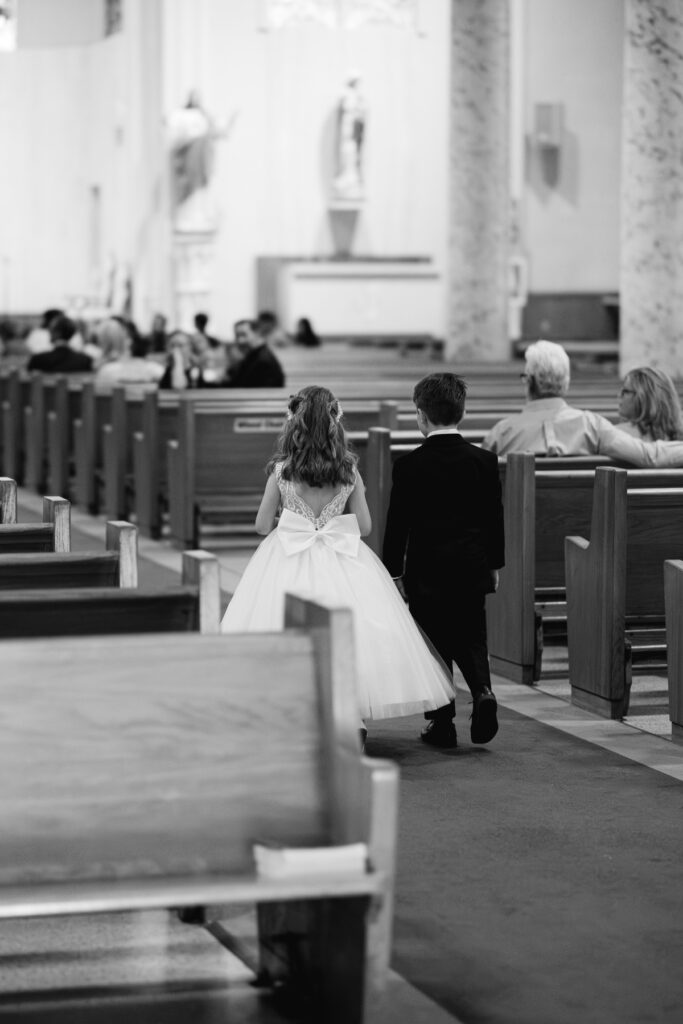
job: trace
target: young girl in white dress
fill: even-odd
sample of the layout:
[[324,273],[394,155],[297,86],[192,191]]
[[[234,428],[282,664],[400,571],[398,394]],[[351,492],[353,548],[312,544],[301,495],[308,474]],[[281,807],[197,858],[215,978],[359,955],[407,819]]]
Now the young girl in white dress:
[[353,612],[361,716],[374,719],[414,714],[446,705],[454,696],[451,681],[439,658],[432,654],[381,561],[361,539],[371,531],[371,520],[356,457],[347,448],[339,404],[332,393],[323,387],[307,386],[290,399],[287,418],[274,456],[267,468],[269,474],[255,524],[258,532],[267,535],[247,565],[222,621],[222,632],[271,631],[284,628],[284,595],[287,591],[349,607]]

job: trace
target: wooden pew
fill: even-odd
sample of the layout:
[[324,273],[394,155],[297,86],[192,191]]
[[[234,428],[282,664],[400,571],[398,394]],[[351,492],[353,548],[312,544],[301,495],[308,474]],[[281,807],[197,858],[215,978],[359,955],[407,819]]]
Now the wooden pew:
[[179,408],[178,439],[168,443],[169,508],[171,540],[180,547],[198,547],[202,523],[207,517],[216,516],[242,530],[252,527],[254,513],[265,485],[265,465],[273,451],[282,426],[282,417],[252,416],[226,408],[223,402],[198,404],[191,401],[181,401]]
[[17,485],[14,479],[7,477],[0,477],[0,524],[13,524],[17,522]]
[[138,581],[137,552],[137,533],[135,527],[126,522],[108,522],[106,526],[105,551],[101,553],[26,553],[0,554],[0,590],[22,590],[31,588],[100,587],[137,587]]
[[18,370],[13,370],[7,376],[5,383],[5,397],[2,403],[2,470],[5,475],[16,480],[18,484],[22,484],[24,477],[24,452],[23,448],[24,434],[23,412],[24,400],[28,386],[25,376]]
[[[258,982],[276,987],[275,995],[302,996],[312,1020],[336,1024],[360,1024],[383,986],[389,958],[397,816],[398,771],[391,763],[359,756],[351,612],[345,609],[325,608],[289,598],[285,632],[226,636],[174,634],[61,639],[4,642],[0,693],[6,730],[0,786],[3,838],[0,850],[0,920],[141,910],[256,903],[259,925]],[[254,871],[253,844],[264,841],[289,847],[321,847],[360,842],[367,844],[366,870],[266,878]],[[277,686],[273,687],[273,664],[278,666]]]
[[683,743],[683,560],[666,560],[664,566],[664,582],[669,691],[669,716],[672,723],[672,739],[678,743]]
[[83,385],[81,397],[81,415],[73,424],[73,440],[75,467],[75,502],[91,513],[96,515],[100,510],[102,499],[102,478],[104,427],[112,421],[112,389],[100,390],[96,388],[93,382],[89,381]]
[[[4,516],[0,516],[0,553],[4,554],[24,552],[52,552],[65,553],[70,551],[70,503],[63,498],[49,496],[43,497],[43,523],[20,524],[16,522],[16,492],[14,498],[14,520],[6,523]],[[2,483],[0,479],[0,502],[3,491]]]
[[[372,531],[367,540],[372,549],[381,556],[388,507],[391,490],[393,464],[396,459],[410,453],[423,442],[424,438],[418,431],[389,431],[384,428],[370,428],[366,439],[353,435],[354,446],[361,456],[360,465],[366,488],[366,494],[373,524]],[[573,457],[546,459],[539,456],[537,462],[539,468],[546,465],[555,472],[576,468],[593,468],[599,464],[612,464],[605,457]],[[484,438],[481,430],[464,428],[459,432],[470,443],[478,444]],[[503,486],[505,479],[506,458],[500,458],[499,463]]]
[[[34,384],[37,396],[31,400],[25,417],[28,435],[36,439],[29,444],[29,475],[33,486],[42,489],[37,467],[44,464],[39,453],[48,437],[47,458],[48,486],[55,492],[69,494],[69,473],[73,448],[76,473],[75,500],[92,512],[102,509],[108,517],[135,516],[142,532],[158,537],[161,530],[161,515],[166,499],[166,448],[169,440],[177,438],[178,406],[185,401],[214,404],[223,401],[232,408],[236,403],[245,402],[244,413],[265,418],[281,416],[285,398],[282,389],[217,390],[201,389],[178,394],[140,386],[99,390],[87,378],[84,385],[69,378],[64,394],[54,393],[54,378],[45,377],[43,384]],[[384,417],[384,421],[413,428],[414,419],[407,381],[399,383],[405,397],[381,404],[382,391],[396,392],[396,386],[380,381],[354,380],[330,382],[343,400],[347,429],[364,430]],[[496,389],[490,377],[484,377],[479,396],[470,399],[463,427],[482,434],[502,416],[520,407],[521,397],[486,397],[487,389]],[[612,389],[612,382],[598,382],[598,387]]]
[[[145,395],[142,402],[140,430],[134,434],[133,473],[134,510],[138,526],[142,533],[156,538],[160,536],[163,512],[168,503],[168,444],[175,440],[185,449],[187,435],[188,403],[194,407],[196,417],[206,414],[217,416],[222,409],[226,413],[224,444],[235,433],[269,435],[274,440],[282,427],[286,402],[281,389],[225,390],[198,390],[180,395],[166,392]],[[363,431],[380,420],[381,404],[378,400],[345,398],[343,404],[346,430]],[[272,442],[268,441],[265,448],[258,448],[254,455],[266,453],[262,462],[264,466],[272,449]],[[225,448],[221,453],[223,463],[230,462],[231,452]],[[238,468],[244,464],[238,452],[236,458]],[[107,514],[114,514],[114,508],[110,506]],[[213,494],[221,493],[218,485]],[[258,486],[262,488],[262,477]]]
[[[85,378],[78,375],[69,375],[65,378],[66,384],[49,405],[47,416],[47,486],[50,491],[72,497],[72,477],[75,473],[75,448],[74,425],[82,417],[82,402],[84,385],[92,382],[92,378]],[[125,513],[121,513],[109,518],[123,518]],[[52,383],[48,380],[45,387],[49,389]]]
[[[550,459],[517,452],[499,461],[505,508],[506,564],[501,573],[498,593],[487,600],[488,641],[492,671],[520,682],[531,683],[540,678],[543,647],[543,622],[555,617],[566,619],[564,596],[564,538],[568,532],[587,532],[590,525],[594,471],[596,467],[611,465],[609,460],[600,456],[582,456]],[[378,428],[369,431],[365,478],[373,526],[368,542],[375,552],[381,554],[390,491],[393,460],[415,449],[415,443],[395,443],[388,431]],[[628,471],[631,487],[683,485],[683,470],[638,470],[632,469]]]
[[612,468],[602,468],[596,471],[589,542],[580,536],[567,536],[565,543],[569,671],[573,702],[612,718],[622,718],[628,710],[633,655],[637,648],[663,641],[664,609],[663,561],[683,557],[683,487],[654,487],[636,490],[630,487],[630,473]]
[[69,460],[72,424],[80,414],[80,401],[83,385],[92,380],[92,375],[54,375],[35,372],[30,375],[28,400],[24,410],[25,486],[40,492],[44,490],[46,486],[65,496],[69,494]]
[[81,587],[0,591],[0,639],[121,634],[160,632],[197,631],[206,634],[220,633],[221,609],[218,559],[204,551],[183,552],[181,585],[163,588]]
[[[487,600],[488,643],[492,671],[519,682],[531,683],[541,678],[544,619],[566,619],[565,588],[565,537],[572,533],[588,534],[591,528],[595,474],[598,468],[609,466],[609,462],[599,457],[578,457],[571,459],[535,459],[529,452],[508,455],[503,473],[506,542],[505,567],[501,570],[499,591]],[[629,470],[625,471],[629,486],[634,489],[653,487],[683,486],[683,470]]]

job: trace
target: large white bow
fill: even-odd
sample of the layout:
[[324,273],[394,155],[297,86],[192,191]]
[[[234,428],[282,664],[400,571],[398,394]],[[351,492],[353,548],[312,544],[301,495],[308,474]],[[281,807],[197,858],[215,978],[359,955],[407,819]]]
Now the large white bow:
[[297,554],[317,543],[323,543],[339,553],[353,557],[357,556],[360,540],[360,532],[356,516],[352,513],[333,517],[318,531],[310,520],[285,508],[281,515],[277,529],[278,535],[287,556]]

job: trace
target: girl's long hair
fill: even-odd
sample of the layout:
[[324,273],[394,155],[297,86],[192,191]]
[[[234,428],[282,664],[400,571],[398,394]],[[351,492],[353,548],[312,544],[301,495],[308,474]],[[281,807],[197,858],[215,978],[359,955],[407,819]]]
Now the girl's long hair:
[[683,440],[683,418],[680,401],[673,381],[664,371],[649,367],[632,369],[625,377],[624,384],[632,388],[634,392],[635,415],[631,420],[643,436],[651,436],[653,440]]
[[282,476],[288,480],[301,481],[313,487],[353,483],[357,458],[349,449],[341,419],[341,409],[335,396],[327,388],[316,386],[306,386],[289,399],[288,416],[279,438],[276,451],[267,466],[267,472],[272,472],[276,463],[282,463]]

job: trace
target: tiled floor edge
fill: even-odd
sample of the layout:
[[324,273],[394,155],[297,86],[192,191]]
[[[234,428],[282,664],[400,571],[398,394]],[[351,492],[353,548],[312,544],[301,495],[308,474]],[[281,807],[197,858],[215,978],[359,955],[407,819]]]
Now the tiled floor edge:
[[493,680],[493,685],[498,701],[502,706],[563,732],[617,754],[683,782],[683,750],[666,739],[642,731],[623,722],[606,719],[572,705],[560,698],[552,696],[534,688],[515,683],[496,675]]

